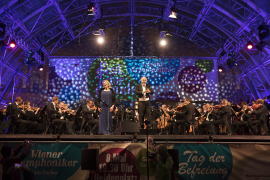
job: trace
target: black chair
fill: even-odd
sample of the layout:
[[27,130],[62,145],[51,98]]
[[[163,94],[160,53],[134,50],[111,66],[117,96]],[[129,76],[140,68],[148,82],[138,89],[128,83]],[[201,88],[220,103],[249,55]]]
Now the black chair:
[[81,133],[79,134],[85,134],[85,130],[84,132],[85,128],[85,127],[89,127],[89,135],[91,135],[92,131],[92,129],[96,126],[98,125],[95,124],[86,122],[84,118],[83,117],[83,122],[84,122],[86,123],[82,126],[81,127],[81,132],[80,130]]
[[53,128],[55,133],[56,131],[57,126],[54,124],[56,123],[54,123],[50,120],[48,115],[46,111],[44,111],[44,116],[46,123],[46,129],[44,133],[46,135],[48,130],[50,130],[50,134],[52,134],[53,131],[52,130]]

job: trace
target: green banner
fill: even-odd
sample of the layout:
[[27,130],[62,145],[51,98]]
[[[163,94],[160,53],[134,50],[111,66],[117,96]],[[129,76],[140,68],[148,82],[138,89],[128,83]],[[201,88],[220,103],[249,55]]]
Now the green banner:
[[[99,166],[97,171],[92,171],[92,180],[147,180],[147,160],[146,145],[143,143],[106,143],[108,144],[94,143],[90,144],[84,143],[76,143],[72,144],[66,143],[37,143],[33,145],[30,153],[23,163],[34,171],[36,180],[87,180],[90,172],[81,170],[81,148],[99,149]],[[177,180],[197,180],[208,179],[231,180],[270,180],[270,172],[268,167],[270,166],[270,145],[246,144],[169,144],[167,149],[178,149],[179,170],[175,171]],[[154,176],[156,172],[156,166],[153,162],[149,162],[149,170],[150,180],[155,180]],[[20,144],[9,143],[13,149]],[[174,156],[172,160],[176,160]],[[152,152],[154,149],[150,149]]]

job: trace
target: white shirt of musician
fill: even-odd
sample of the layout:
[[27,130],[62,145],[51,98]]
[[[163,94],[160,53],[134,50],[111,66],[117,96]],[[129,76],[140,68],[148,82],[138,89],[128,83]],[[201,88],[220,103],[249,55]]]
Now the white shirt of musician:
[[[149,101],[149,98],[146,98],[146,93],[143,93],[143,97],[138,99],[140,100],[138,101]],[[146,91],[146,85],[142,85],[143,91]]]
[[[89,111],[91,110],[89,106],[87,105],[86,105]],[[93,114],[92,115],[93,117]]]
[[54,109],[56,110],[55,104],[53,102]]
[[[18,108],[18,103],[16,101],[15,103],[17,106]],[[18,114],[18,117],[20,117],[20,114]]]
[[209,111],[206,117],[206,121],[213,121],[213,119],[209,120],[209,115],[212,113],[210,112]]
[[209,117],[208,117],[210,113],[208,112],[206,117],[206,121],[209,121]]

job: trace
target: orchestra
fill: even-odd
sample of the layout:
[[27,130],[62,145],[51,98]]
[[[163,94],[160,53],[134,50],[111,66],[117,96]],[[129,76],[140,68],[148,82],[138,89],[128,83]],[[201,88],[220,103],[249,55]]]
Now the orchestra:
[[[113,129],[116,129],[118,121],[131,121],[136,122],[142,128],[146,128],[159,129],[161,134],[169,134],[182,135],[186,134],[207,135],[221,135],[224,128],[227,135],[250,135],[257,135],[259,134],[268,135],[269,116],[269,112],[264,104],[264,100],[260,99],[253,101],[251,107],[247,102],[231,103],[224,99],[218,104],[207,103],[200,108],[195,106],[192,102],[190,98],[185,98],[183,102],[178,102],[177,106],[172,108],[168,105],[164,104],[155,109],[152,105],[151,116],[151,126],[143,126],[139,117],[139,107],[140,103],[136,102],[133,107],[123,109],[124,113],[119,112],[117,105],[112,113],[113,123]],[[89,130],[92,129],[91,134],[95,135],[98,134],[99,112],[95,102],[91,100],[86,100],[87,104],[82,104],[77,110],[70,108],[56,97],[54,97],[52,102],[42,107],[32,107],[30,101],[24,101],[19,97],[17,97],[15,103],[10,104],[0,109],[1,126],[0,133],[16,134],[44,134],[48,133],[57,134],[89,134]],[[121,117],[123,114],[124,118]]]

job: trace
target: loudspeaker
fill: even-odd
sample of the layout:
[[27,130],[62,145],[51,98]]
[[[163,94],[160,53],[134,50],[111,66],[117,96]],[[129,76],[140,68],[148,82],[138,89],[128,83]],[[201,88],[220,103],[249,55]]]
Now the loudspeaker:
[[139,125],[137,122],[132,122],[122,121],[120,122],[121,124],[122,132],[125,133],[138,133],[140,132]]
[[179,154],[178,149],[168,149],[168,154],[171,155],[171,156],[173,160],[173,169],[175,170],[179,170]]
[[[158,135],[159,134],[159,130],[157,129],[148,129],[148,135]],[[146,135],[146,129],[140,129],[140,133],[137,135]]]
[[82,149],[81,158],[81,169],[84,170],[98,170],[99,162],[99,149]]

